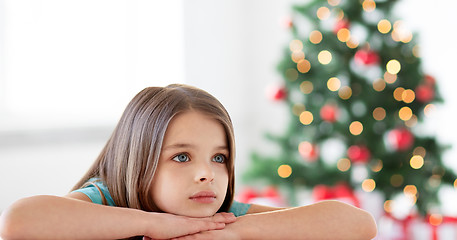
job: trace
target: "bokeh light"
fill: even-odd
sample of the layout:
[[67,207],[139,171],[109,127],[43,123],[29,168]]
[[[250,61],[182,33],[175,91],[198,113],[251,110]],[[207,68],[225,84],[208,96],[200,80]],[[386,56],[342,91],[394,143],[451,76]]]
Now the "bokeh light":
[[401,87],[398,87],[394,90],[393,95],[394,99],[398,101],[402,101],[403,99],[402,100],[402,95],[405,89]]
[[303,81],[300,85],[300,89],[302,93],[307,94],[311,93],[313,91],[314,87],[312,82],[308,81]]
[[387,19],[383,19],[379,21],[377,27],[378,27],[378,31],[384,34],[386,34],[391,30],[392,26],[390,22],[391,21],[385,20]]
[[299,40],[295,39],[290,42],[289,47],[292,52],[297,52],[302,51],[303,47],[303,43]]
[[416,147],[413,151],[413,155],[418,155],[424,158],[426,155],[426,149],[423,147],[420,146]]
[[318,55],[318,60],[321,64],[325,65],[330,63],[332,59],[332,55],[328,50],[325,50],[321,51]]
[[433,104],[427,104],[424,108],[424,112],[425,116],[430,116],[435,108],[435,105]]
[[369,12],[370,12],[374,11],[376,7],[376,3],[372,0],[364,0],[362,4],[364,11]]
[[330,15],[330,10],[326,7],[320,7],[317,11],[317,16],[320,20],[324,20],[328,18]]
[[379,121],[383,120],[386,116],[386,111],[385,109],[381,107],[378,107],[373,110],[373,114],[372,114],[374,119],[378,121]]
[[370,167],[373,172],[379,172],[381,171],[383,167],[383,163],[382,160],[379,159],[370,164]]
[[403,91],[402,96],[402,100],[406,103],[410,103],[414,101],[415,97],[415,93],[414,91],[410,89],[405,89],[407,90]]
[[339,97],[344,100],[345,100],[349,99],[352,95],[352,89],[348,86],[343,86],[343,88],[342,86],[338,92]]
[[373,89],[378,92],[380,92],[384,90],[386,86],[386,82],[382,79],[377,79],[377,80],[373,82]]
[[307,111],[303,111],[300,115],[299,118],[301,123],[305,125],[308,125],[312,123],[313,121],[313,114],[311,112]]
[[414,155],[410,160],[410,166],[414,169],[420,169],[424,164],[424,160],[422,156],[418,155]]
[[290,166],[286,164],[279,166],[277,171],[279,176],[282,178],[287,178],[292,174],[292,170],[291,166]]
[[383,205],[383,207],[385,211],[385,212],[389,213],[393,211],[392,210],[393,200],[386,200]]
[[345,172],[349,170],[351,166],[351,161],[349,159],[345,158],[342,158],[338,160],[337,165],[338,170],[339,170],[343,172]]
[[395,59],[393,59],[389,61],[386,66],[387,72],[389,72],[391,74],[397,74],[401,69],[401,65],[399,61]]
[[429,223],[434,226],[438,226],[442,223],[443,219],[442,215],[438,214],[431,214],[429,217]]
[[299,61],[304,59],[305,57],[305,56],[304,52],[300,51],[296,51],[291,54],[291,58],[293,62],[298,63]]
[[414,114],[412,114],[411,118],[409,120],[405,121],[405,125],[410,128],[414,127],[417,123],[418,120],[416,115]]
[[360,135],[363,131],[363,124],[359,121],[354,121],[350,124],[349,129],[350,133],[353,135]]
[[328,4],[332,6],[336,6],[340,4],[341,0],[328,0]]
[[285,76],[289,81],[293,81],[297,80],[298,76],[298,72],[297,70],[293,68],[290,68],[285,71]]
[[322,41],[323,37],[321,32],[317,30],[315,30],[311,32],[309,38],[310,42],[314,44],[318,44]]
[[292,111],[294,115],[299,116],[302,112],[306,110],[305,104],[304,106],[302,103],[296,103],[298,104],[294,104],[292,108]]
[[410,196],[412,197],[416,195],[417,194],[417,190],[416,186],[412,185],[406,185],[403,190],[403,192],[406,196]]
[[390,84],[394,83],[397,79],[397,75],[395,74],[390,74],[389,72],[385,72],[384,77],[385,82],[389,84]]
[[366,192],[371,192],[375,189],[376,185],[375,181],[372,179],[365,179],[362,183],[362,189]]
[[301,60],[297,63],[297,67],[298,71],[302,73],[306,73],[310,70],[311,66],[310,62],[308,60],[304,59]]
[[327,82],[327,86],[329,90],[335,92],[333,91],[337,91],[339,90],[341,86],[341,82],[338,78],[334,77],[330,78]]
[[349,41],[351,37],[351,33],[350,33],[349,29],[345,28],[340,28],[342,29],[338,30],[337,35],[338,40],[342,42],[346,42]]
[[404,106],[406,107],[402,107],[399,111],[399,118],[404,121],[407,121],[412,117],[413,113],[412,115],[412,110],[408,107]]
[[353,49],[358,47],[359,45],[359,43],[357,39],[353,38],[350,39],[350,40],[346,42],[346,44],[349,48]]
[[390,179],[390,182],[392,186],[397,187],[401,186],[403,184],[404,180],[403,176],[399,174],[393,174]]

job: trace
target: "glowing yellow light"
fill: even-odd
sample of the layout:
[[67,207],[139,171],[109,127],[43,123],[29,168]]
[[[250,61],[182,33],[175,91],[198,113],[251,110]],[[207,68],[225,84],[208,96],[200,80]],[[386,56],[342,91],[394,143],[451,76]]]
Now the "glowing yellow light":
[[313,90],[313,83],[309,81],[303,81],[300,85],[300,89],[304,94],[308,94],[312,92]]
[[321,32],[316,30],[315,30],[311,32],[309,38],[310,42],[314,44],[318,44],[322,41],[323,37]]
[[387,72],[389,72],[391,74],[397,74],[401,69],[401,65],[399,61],[394,59],[393,59],[389,61],[386,66]]
[[350,40],[346,42],[346,44],[349,48],[353,49],[358,47],[359,43],[357,39],[351,38]]
[[435,105],[433,104],[427,104],[424,108],[424,112],[425,116],[430,116],[435,108]]
[[338,40],[342,42],[346,42],[349,41],[349,40],[351,36],[349,29],[345,28],[340,28],[342,29],[338,30],[337,35]]
[[420,169],[424,164],[424,160],[422,156],[418,155],[414,155],[410,160],[410,166],[414,169]]
[[355,121],[350,124],[349,129],[350,133],[354,135],[360,135],[362,133],[363,129],[363,125],[362,123],[358,121]]
[[340,4],[341,0],[328,0],[328,4],[332,6],[336,6]]
[[403,190],[403,191],[406,196],[415,196],[417,194],[417,190],[416,186],[412,185],[406,185]]
[[399,111],[399,118],[404,121],[407,121],[412,117],[413,113],[412,115],[412,110],[408,107],[402,107]]
[[339,97],[344,100],[345,100],[349,99],[352,95],[352,89],[348,86],[343,86],[343,88],[342,86],[338,92]]
[[299,40],[295,39],[290,42],[289,47],[292,52],[297,52],[302,51],[303,47],[303,43]]
[[279,176],[282,178],[288,178],[292,173],[292,168],[288,165],[282,165],[280,166],[279,166],[277,171]]
[[413,102],[415,98],[415,94],[413,90],[409,89],[405,89],[407,90],[403,91],[402,95],[402,99],[405,103],[409,103]]
[[434,226],[438,226],[442,223],[443,219],[442,215],[438,214],[431,214],[429,218],[429,223]]
[[304,59],[301,60],[297,63],[297,67],[298,71],[302,73],[306,73],[310,70],[311,66],[310,62],[308,60]]
[[391,200],[387,200],[385,201],[383,206],[385,211],[388,213],[390,213],[392,211],[392,207],[393,201]]
[[327,82],[327,86],[330,91],[338,91],[341,86],[341,82],[338,78],[334,77],[330,78]]
[[417,45],[413,47],[412,52],[415,57],[419,58],[420,56],[420,47]]
[[301,113],[299,119],[300,117],[300,122],[305,125],[308,125],[312,123],[313,121],[313,115],[312,113],[308,111],[305,111]]
[[398,187],[402,185],[404,181],[404,179],[402,175],[398,174],[395,174],[391,176],[390,181],[391,185],[395,187]]
[[391,29],[392,27],[391,23],[387,20],[385,19],[383,19],[379,21],[377,27],[378,27],[378,31],[384,34],[388,33]]
[[330,15],[330,10],[326,7],[320,7],[317,11],[317,16],[320,20],[324,20],[328,18]]
[[399,42],[407,43],[411,41],[413,37],[412,33],[405,27],[402,21],[396,21],[393,26],[393,30],[391,34],[393,40]]
[[320,63],[325,65],[330,63],[332,59],[332,55],[329,51],[325,50],[321,51],[318,55],[318,60]]
[[297,80],[298,76],[298,72],[297,70],[293,68],[290,68],[286,70],[285,73],[286,78],[290,81],[294,81]]
[[338,170],[339,170],[343,172],[345,172],[349,170],[351,166],[351,162],[350,160],[346,158],[343,158],[338,160],[337,165]]
[[386,111],[385,109],[381,107],[378,107],[373,110],[373,114],[372,114],[374,119],[378,121],[379,121],[383,120],[386,116]]
[[369,12],[370,12],[374,11],[376,7],[376,3],[372,0],[365,0],[362,5],[364,10],[364,11]]
[[305,57],[305,56],[304,52],[300,51],[295,51],[297,52],[293,52],[291,55],[291,58],[293,62],[298,63],[299,61],[304,59]]
[[426,149],[423,147],[419,146],[417,147],[413,150],[413,154],[416,155],[418,155],[424,158],[426,155]]
[[457,178],[454,182],[454,188],[456,188],[457,190]]
[[377,80],[373,82],[372,86],[375,91],[380,92],[384,90],[386,86],[386,84],[384,80],[382,79],[377,79]]
[[395,89],[393,93],[394,99],[398,101],[402,101],[402,95],[405,89],[401,87],[399,87]]
[[306,110],[305,106],[303,104],[299,103],[295,104],[294,105],[292,108],[292,111],[294,115],[299,116],[302,112]]
[[394,83],[397,79],[397,75],[395,74],[390,74],[389,72],[385,72],[384,77],[384,81],[385,79],[386,83],[390,84]]
[[362,183],[362,189],[366,192],[371,192],[375,189],[376,185],[375,181],[372,179],[365,179]]
[[377,172],[381,171],[383,167],[383,163],[382,160],[378,159],[377,161],[370,165],[372,166],[370,167],[373,172]]

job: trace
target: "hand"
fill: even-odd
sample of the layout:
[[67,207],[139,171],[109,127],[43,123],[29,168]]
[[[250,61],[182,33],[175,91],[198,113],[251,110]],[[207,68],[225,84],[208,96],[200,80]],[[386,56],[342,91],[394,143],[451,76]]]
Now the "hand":
[[181,216],[165,213],[151,213],[159,216],[159,220],[154,223],[156,224],[160,224],[155,226],[145,234],[143,240],[156,239],[168,239],[175,238],[183,236],[190,235],[201,232],[213,230],[219,230],[224,228],[226,224],[232,223],[236,221],[236,217],[231,213],[218,213],[213,216],[209,217],[201,218],[196,218]]
[[228,228],[225,228],[221,230],[213,230],[202,232],[197,233],[195,234],[174,238],[174,240],[211,240],[215,239],[222,240],[237,240],[242,238],[234,231],[229,230]]

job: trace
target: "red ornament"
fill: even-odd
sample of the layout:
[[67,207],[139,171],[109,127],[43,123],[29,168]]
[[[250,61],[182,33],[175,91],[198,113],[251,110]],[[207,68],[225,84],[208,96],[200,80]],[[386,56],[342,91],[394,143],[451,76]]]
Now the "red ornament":
[[350,160],[355,163],[367,163],[371,157],[371,153],[369,149],[365,146],[361,145],[354,145],[350,147],[349,147],[347,151],[347,155]]
[[426,74],[424,80],[425,84],[428,85],[432,86],[435,85],[436,81],[434,77],[430,75]]
[[360,49],[355,53],[354,58],[355,62],[360,65],[373,65],[378,63],[379,61],[379,57],[377,53],[375,51],[363,49]]
[[268,91],[267,93],[270,99],[274,101],[278,101],[283,100],[286,98],[287,94],[287,90],[282,86],[271,86],[273,87],[269,87],[267,91]]
[[339,183],[334,186],[318,185],[317,185],[313,188],[312,193],[313,198],[316,202],[318,201],[335,199],[343,201],[353,205],[357,207],[360,205],[358,200],[353,191],[346,183]]
[[270,186],[261,191],[257,191],[252,188],[248,187],[246,188],[242,191],[235,197],[237,201],[245,203],[254,203],[265,204],[273,206],[281,207],[285,205],[284,202],[283,198],[281,197],[280,193],[275,187],[271,186]]
[[428,85],[420,85],[415,89],[416,99],[419,101],[423,103],[427,103],[431,102],[434,98],[435,96],[435,92],[432,86]]
[[323,120],[331,123],[336,122],[339,112],[337,106],[336,106],[332,104],[327,104],[323,106],[320,111],[320,115]]
[[399,129],[394,129],[388,132],[387,139],[388,139],[388,143],[392,148],[393,149],[397,151],[402,151],[407,150],[413,145],[414,141],[414,137],[413,135],[408,129],[404,128],[397,128]]
[[334,34],[337,34],[339,30],[343,29],[344,28],[349,29],[350,25],[349,21],[346,19],[341,19],[343,20],[339,20],[335,25],[334,30],[333,28]]
[[306,160],[310,162],[312,162],[316,161],[319,155],[318,147],[316,145],[309,143],[311,142],[303,141],[305,142],[301,142],[298,147],[299,152],[303,159]]

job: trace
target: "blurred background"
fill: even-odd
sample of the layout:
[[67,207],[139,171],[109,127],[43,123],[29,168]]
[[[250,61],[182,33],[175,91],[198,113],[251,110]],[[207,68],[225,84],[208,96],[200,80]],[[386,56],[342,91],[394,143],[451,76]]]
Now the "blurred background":
[[[283,78],[276,68],[291,40],[290,25],[293,4],[309,1],[286,0],[278,1],[241,0],[149,1],[135,0],[131,1],[0,0],[0,188],[2,192],[0,200],[0,212],[17,199],[38,194],[65,195],[89,167],[104,145],[127,103],[138,91],[148,86],[162,86],[176,82],[194,85],[210,92],[226,106],[233,119],[237,144],[237,190],[242,191],[247,184],[240,178],[250,162],[251,151],[274,155],[279,151],[278,147],[265,139],[265,132],[281,134],[288,128],[290,109],[285,102],[273,101],[268,90],[281,85]],[[416,39],[421,49],[422,66],[425,72],[434,76],[444,102],[436,104],[432,113],[424,120],[423,131],[432,134],[440,143],[452,146],[442,156],[445,166],[457,172],[456,146],[457,88],[455,68],[457,52],[455,28],[457,21],[454,11],[457,7],[457,2],[449,0],[437,0],[433,2],[422,0],[401,0],[395,5],[394,13],[403,20],[407,27],[418,34]],[[450,214],[457,214],[451,207]]]

